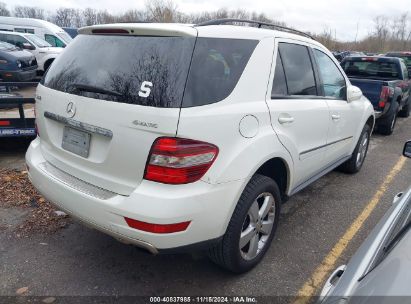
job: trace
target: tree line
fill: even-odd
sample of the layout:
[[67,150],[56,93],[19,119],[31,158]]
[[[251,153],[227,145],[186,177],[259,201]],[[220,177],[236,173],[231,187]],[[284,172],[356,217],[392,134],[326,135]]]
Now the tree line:
[[[262,22],[266,22],[286,26],[285,22],[280,22],[271,18],[264,13],[250,12],[241,9],[235,10],[231,10],[224,8],[214,11],[208,11],[188,14],[182,12],[172,0],[152,0],[146,2],[145,8],[140,10],[135,9],[131,9],[119,14],[114,14],[106,10],[99,10],[92,8],[79,9],[71,8],[60,8],[53,12],[34,6],[22,6],[16,5],[10,10],[4,2],[0,2],[0,16],[11,16],[27,18],[35,18],[49,21],[61,27],[72,27],[77,28],[97,24],[117,23],[128,22],[147,22],[190,23],[194,24],[213,19],[226,18],[252,19]],[[368,35],[362,39],[346,42],[339,41],[336,37],[335,33],[330,28],[326,28],[320,33],[311,34],[318,40],[331,50],[353,50],[379,53],[396,50],[411,50],[411,29],[410,22],[411,18],[408,11],[398,16],[392,18],[382,15],[374,17],[374,26],[369,31]]]

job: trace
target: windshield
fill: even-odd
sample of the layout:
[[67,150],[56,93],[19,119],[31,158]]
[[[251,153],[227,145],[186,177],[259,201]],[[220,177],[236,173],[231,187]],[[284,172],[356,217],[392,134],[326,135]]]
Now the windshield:
[[51,47],[51,45],[46,41],[36,36],[36,35],[31,34],[29,35],[25,35],[26,38],[36,45],[36,46],[41,48],[46,47]]
[[67,44],[71,42],[73,40],[72,37],[65,32],[60,32],[56,34]]
[[399,65],[393,62],[380,61],[376,60],[371,61],[366,61],[359,58],[359,60],[348,60],[343,63],[342,66],[344,70],[348,77],[354,77],[376,79],[384,79],[391,80],[398,79],[400,73],[399,69]]
[[9,43],[0,41],[0,50],[7,51],[12,51],[17,49],[16,46],[13,45]]

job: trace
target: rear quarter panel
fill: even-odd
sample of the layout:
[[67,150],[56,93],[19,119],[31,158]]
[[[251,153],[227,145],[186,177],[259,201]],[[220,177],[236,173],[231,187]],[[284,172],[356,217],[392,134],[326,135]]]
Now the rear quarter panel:
[[[243,180],[245,185],[251,177],[264,162],[273,157],[282,157],[291,169],[292,163],[291,157],[279,141],[271,126],[269,113],[265,99],[272,62],[274,46],[274,38],[265,38],[259,42],[244,71],[232,93],[224,100],[216,103],[197,107],[181,109],[177,136],[205,141],[216,145],[219,149],[219,154],[215,162],[206,174],[202,180],[209,183],[223,183],[238,180]],[[240,132],[240,122],[246,115],[253,116],[258,122],[254,136],[250,138],[243,137]]]

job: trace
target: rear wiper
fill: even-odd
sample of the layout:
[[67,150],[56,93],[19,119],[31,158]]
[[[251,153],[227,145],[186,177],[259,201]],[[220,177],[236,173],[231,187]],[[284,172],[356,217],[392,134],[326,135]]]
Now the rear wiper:
[[108,90],[100,87],[90,85],[82,84],[72,84],[72,87],[79,91],[95,93],[110,95],[116,96],[118,97],[122,97],[123,95],[115,91]]

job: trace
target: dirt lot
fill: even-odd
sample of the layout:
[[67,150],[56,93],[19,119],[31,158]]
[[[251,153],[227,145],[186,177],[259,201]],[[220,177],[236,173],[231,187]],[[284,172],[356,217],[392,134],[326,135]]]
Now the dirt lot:
[[[41,300],[53,301],[60,296],[171,296],[226,295],[265,296],[271,303],[275,297],[284,296],[285,302],[291,301],[352,223],[372,198],[390,171],[399,160],[404,142],[411,137],[411,119],[400,119],[393,135],[388,137],[373,135],[369,153],[362,171],[356,175],[347,175],[337,172],[332,172],[290,199],[283,207],[278,231],[275,240],[261,264],[249,273],[242,275],[232,275],[216,267],[203,254],[187,255],[168,255],[152,256],[137,248],[120,243],[108,236],[88,228],[64,216],[55,214],[49,204],[36,194],[27,181],[24,164],[24,152],[28,145],[28,141],[0,141],[0,296],[39,296]],[[358,232],[350,240],[347,246],[332,268],[347,261],[391,204],[393,196],[411,185],[411,163],[409,159],[388,186],[376,208]]]

